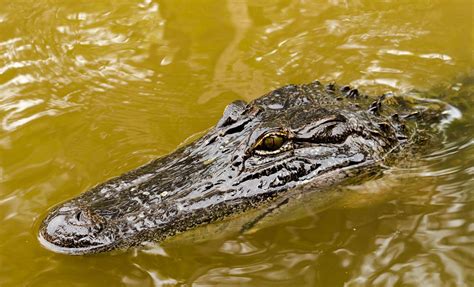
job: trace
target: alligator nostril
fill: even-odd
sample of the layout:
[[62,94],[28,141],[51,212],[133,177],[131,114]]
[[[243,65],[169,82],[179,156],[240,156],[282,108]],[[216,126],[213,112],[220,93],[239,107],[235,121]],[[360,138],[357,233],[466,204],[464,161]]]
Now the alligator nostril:
[[103,228],[103,224],[105,223],[105,219],[101,216],[97,214],[89,209],[82,208],[78,208],[72,213],[68,216],[66,218],[67,221],[71,226],[88,228],[96,230]]
[[78,211],[75,215],[75,219],[80,222],[81,220],[82,222],[83,217],[83,213],[82,211]]

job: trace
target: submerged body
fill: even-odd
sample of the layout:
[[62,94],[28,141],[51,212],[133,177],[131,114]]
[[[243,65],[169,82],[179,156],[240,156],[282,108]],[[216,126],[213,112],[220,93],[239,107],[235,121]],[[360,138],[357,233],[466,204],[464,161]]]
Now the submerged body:
[[434,125],[442,121],[449,106],[443,103],[406,96],[402,97],[389,94],[372,99],[349,87],[339,87],[332,84],[324,86],[317,81],[306,85],[289,85],[271,92],[247,104],[241,101],[234,102],[227,107],[221,120],[201,138],[192,143],[126,174],[112,179],[52,209],[40,227],[39,238],[43,246],[55,252],[70,254],[87,254],[134,246],[146,241],[160,241],[181,232],[251,210],[265,209],[255,219],[260,219],[276,208],[287,203],[291,196],[324,191],[327,187],[375,173],[391,158],[396,158],[429,139],[434,132]]

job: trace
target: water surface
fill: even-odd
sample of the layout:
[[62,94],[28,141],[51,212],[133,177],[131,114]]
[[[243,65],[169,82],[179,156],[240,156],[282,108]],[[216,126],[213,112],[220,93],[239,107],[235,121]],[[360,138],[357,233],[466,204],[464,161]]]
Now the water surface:
[[[469,286],[474,284],[474,225],[473,221],[474,129],[473,92],[465,84],[472,71],[473,44],[472,1],[464,1],[243,1],[92,1],[0,0],[0,286],[172,286],[176,284],[267,286]],[[76,257],[54,254],[39,246],[36,236],[39,223],[49,208],[97,184],[172,151],[189,137],[214,125],[226,105],[237,98],[248,101],[284,84],[309,82],[315,79],[353,85],[374,95],[389,91],[401,94],[416,89],[428,97],[444,99],[457,106],[464,115],[438,136],[441,144],[428,148],[413,166],[392,168],[382,179],[349,189],[354,193],[344,203],[324,211],[313,210],[301,219],[276,225],[243,235],[212,237],[195,243],[185,242],[112,254]]]

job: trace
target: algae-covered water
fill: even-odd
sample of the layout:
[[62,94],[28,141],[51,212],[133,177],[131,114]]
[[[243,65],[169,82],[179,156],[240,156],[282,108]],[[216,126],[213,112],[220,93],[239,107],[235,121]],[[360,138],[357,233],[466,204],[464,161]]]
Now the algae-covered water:
[[[226,286],[474,286],[474,214],[473,210],[474,170],[474,96],[468,84],[473,75],[473,1],[291,1],[222,1],[104,1],[0,0],[0,286]],[[75,257],[55,254],[42,248],[37,241],[38,224],[49,208],[101,182],[170,152],[189,137],[212,126],[220,117],[225,106],[235,99],[251,100],[283,84],[308,82],[316,79],[353,85],[368,93],[427,91],[426,97],[442,98],[457,107],[463,115],[439,135],[440,144],[427,150],[413,165],[389,169],[383,178],[346,189],[350,195],[342,204],[324,210],[310,209],[306,216],[240,235],[217,236],[203,233],[200,242],[184,241],[111,254]]]

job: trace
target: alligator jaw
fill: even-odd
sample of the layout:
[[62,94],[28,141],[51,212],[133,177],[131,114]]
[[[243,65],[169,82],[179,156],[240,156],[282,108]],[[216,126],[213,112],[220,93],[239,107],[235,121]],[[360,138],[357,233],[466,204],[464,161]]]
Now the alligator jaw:
[[65,247],[52,243],[44,238],[43,232],[39,232],[38,239],[41,245],[45,248],[56,253],[70,255],[81,255],[97,253],[109,250],[116,249],[115,245],[111,243],[105,243],[101,245],[97,245],[92,247]]
[[[311,148],[305,145],[297,149],[277,155],[280,161],[258,163],[262,158],[249,158],[244,162],[237,162],[233,168],[228,167],[231,156],[219,156],[210,163],[203,160],[197,151],[202,150],[207,141],[206,137],[182,150],[177,151],[159,160],[150,163],[139,169],[104,183],[52,209],[41,225],[39,235],[39,241],[45,248],[57,253],[75,255],[90,254],[137,245],[144,241],[159,241],[173,235],[201,225],[239,214],[255,207],[262,207],[303,184],[317,190],[337,182],[348,176],[348,172],[374,163],[357,150],[347,149],[342,143],[340,147],[323,147]],[[190,183],[183,179],[173,177],[177,172],[188,175],[188,179],[200,179]],[[202,178],[202,174],[211,172],[215,177]],[[224,162],[227,169],[218,170]],[[332,155],[340,153],[337,158]],[[148,175],[153,170],[153,176]]]

